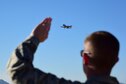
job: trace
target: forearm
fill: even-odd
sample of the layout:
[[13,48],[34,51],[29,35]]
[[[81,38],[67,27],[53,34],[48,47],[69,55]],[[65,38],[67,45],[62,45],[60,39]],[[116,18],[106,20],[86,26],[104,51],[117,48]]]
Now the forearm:
[[[34,68],[32,63],[34,56],[34,54],[36,50],[39,43],[39,40],[38,39],[34,37],[31,37],[29,38],[17,47],[13,53],[9,61],[8,66],[9,67],[7,67],[13,81],[16,79],[17,80],[22,78],[20,77],[26,76],[29,72],[30,73],[34,72]],[[25,73],[26,75],[24,75]]]

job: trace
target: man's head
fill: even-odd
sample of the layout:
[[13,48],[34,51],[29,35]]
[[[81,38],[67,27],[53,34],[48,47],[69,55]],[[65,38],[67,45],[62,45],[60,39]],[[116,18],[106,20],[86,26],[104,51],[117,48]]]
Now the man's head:
[[101,72],[106,73],[110,73],[112,68],[114,65],[118,60],[119,45],[119,41],[117,40],[115,36],[114,37],[111,33],[104,31],[99,31],[95,32],[88,36],[85,40],[84,45],[85,43],[84,50],[82,53],[84,63],[83,64],[85,73],[88,75],[90,73],[91,75],[90,71],[92,71],[92,70],[97,72],[98,70],[98,74],[101,70]]

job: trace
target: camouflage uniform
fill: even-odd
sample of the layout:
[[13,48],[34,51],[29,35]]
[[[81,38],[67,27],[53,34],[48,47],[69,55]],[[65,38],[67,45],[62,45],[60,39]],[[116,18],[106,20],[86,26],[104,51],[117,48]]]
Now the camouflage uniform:
[[[8,66],[7,68],[12,80],[14,84],[83,84],[77,81],[71,82],[73,81],[67,80],[66,80],[63,78],[58,78],[54,75],[49,73],[46,73],[34,67],[32,63],[34,58],[34,54],[36,50],[38,45],[39,45],[39,40],[35,37],[31,37],[29,38],[17,47],[13,53],[9,61]],[[105,84],[101,82],[103,82],[104,81],[100,79],[100,83],[99,80],[96,78],[91,78],[93,79],[87,80],[86,84]],[[109,83],[104,83],[106,84],[118,84],[118,83],[115,78],[114,81],[114,82]],[[111,81],[110,79],[109,81]]]

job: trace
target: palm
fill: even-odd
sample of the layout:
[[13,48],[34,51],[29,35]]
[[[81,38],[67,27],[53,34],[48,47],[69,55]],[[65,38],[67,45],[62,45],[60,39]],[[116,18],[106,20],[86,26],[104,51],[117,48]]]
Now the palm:
[[40,23],[32,32],[32,35],[38,38],[40,42],[46,41],[44,40],[47,39],[49,30],[50,30],[51,22],[51,20],[52,20],[49,16],[49,18],[47,18]]

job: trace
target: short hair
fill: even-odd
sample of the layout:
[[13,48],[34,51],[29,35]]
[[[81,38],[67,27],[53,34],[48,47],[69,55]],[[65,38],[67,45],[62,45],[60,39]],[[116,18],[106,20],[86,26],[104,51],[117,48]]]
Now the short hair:
[[93,52],[94,56],[92,57],[94,58],[93,63],[96,67],[101,68],[109,67],[112,68],[116,62],[115,61],[117,58],[118,60],[119,46],[119,42],[115,36],[110,33],[106,31],[97,31],[88,36],[85,40],[85,42],[90,41],[92,44],[94,54]]

